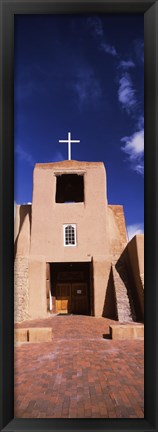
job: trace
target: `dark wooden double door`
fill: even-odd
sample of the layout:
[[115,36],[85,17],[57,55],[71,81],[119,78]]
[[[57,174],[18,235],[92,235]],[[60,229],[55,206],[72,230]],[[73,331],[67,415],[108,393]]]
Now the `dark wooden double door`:
[[56,286],[56,312],[59,313],[66,313],[81,314],[85,315],[88,314],[88,288],[87,283],[81,282],[75,282],[69,283],[64,282],[62,283],[57,283]]

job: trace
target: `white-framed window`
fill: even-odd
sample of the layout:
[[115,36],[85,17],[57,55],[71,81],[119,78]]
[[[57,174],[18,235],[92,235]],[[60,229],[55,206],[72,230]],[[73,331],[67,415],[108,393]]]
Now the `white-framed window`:
[[77,242],[76,244],[76,224],[64,224],[63,228],[64,230],[64,246],[76,246]]

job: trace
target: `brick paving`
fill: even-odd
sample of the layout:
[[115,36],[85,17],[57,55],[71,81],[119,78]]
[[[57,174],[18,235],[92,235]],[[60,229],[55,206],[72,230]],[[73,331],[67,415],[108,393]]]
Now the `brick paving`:
[[67,316],[55,316],[46,319],[23,323],[15,327],[52,327],[52,342],[32,343],[20,343],[15,348],[15,372],[14,377],[15,381],[14,416],[18,418],[144,418],[144,347],[143,340],[128,340],[116,341],[108,339],[109,324],[115,322],[107,319],[84,316]]

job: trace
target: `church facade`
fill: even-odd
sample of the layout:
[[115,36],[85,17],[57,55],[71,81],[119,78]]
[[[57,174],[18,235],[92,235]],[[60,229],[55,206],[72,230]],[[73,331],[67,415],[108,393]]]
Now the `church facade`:
[[16,206],[15,236],[15,322],[20,322],[27,319],[44,318],[54,314],[79,314],[97,316],[103,316],[124,322],[133,321],[143,321],[144,287],[144,279],[143,235],[136,236],[128,243],[127,238],[123,207],[119,205],[109,205],[107,201],[106,174],[104,164],[100,162],[80,162],[72,160],[68,160],[60,162],[36,164],[34,170],[32,204]]

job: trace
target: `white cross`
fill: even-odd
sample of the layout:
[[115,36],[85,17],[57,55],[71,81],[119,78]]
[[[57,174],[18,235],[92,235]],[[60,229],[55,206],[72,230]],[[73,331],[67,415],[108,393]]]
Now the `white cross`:
[[72,140],[71,137],[71,132],[68,132],[68,140],[59,140],[59,143],[68,143],[68,160],[71,160],[71,143],[78,143],[81,141],[79,140]]

